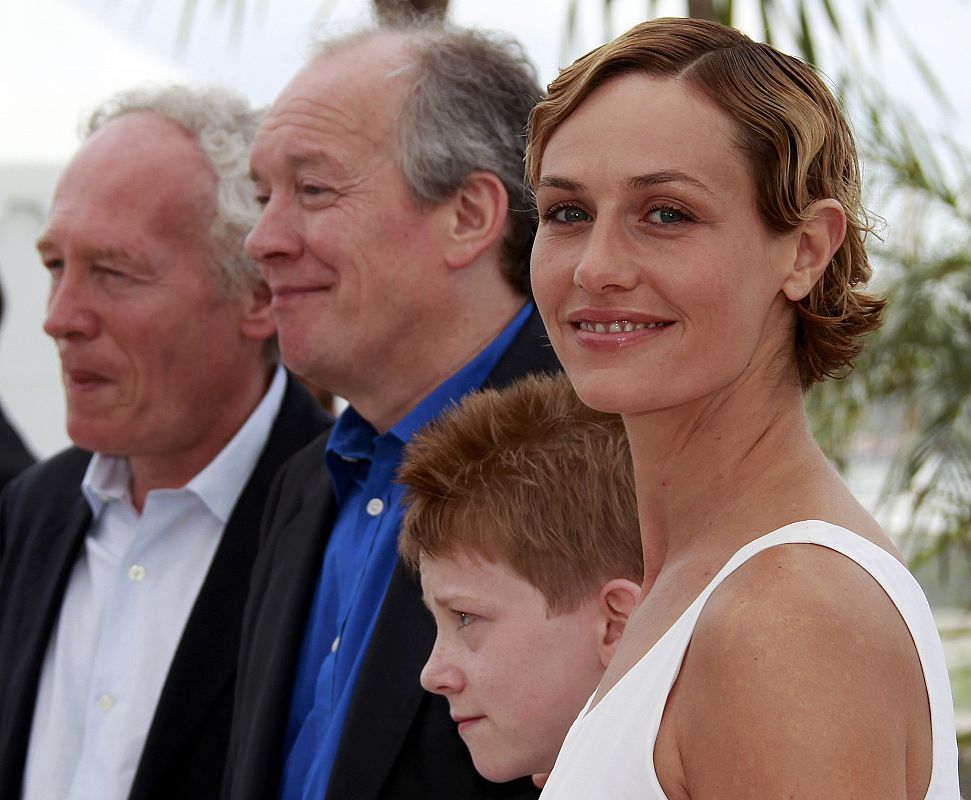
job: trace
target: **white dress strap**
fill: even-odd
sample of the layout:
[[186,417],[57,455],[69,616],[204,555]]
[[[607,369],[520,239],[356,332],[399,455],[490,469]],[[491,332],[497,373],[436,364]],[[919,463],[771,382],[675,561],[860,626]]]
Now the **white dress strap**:
[[589,700],[569,732],[542,796],[542,800],[667,800],[654,770],[654,748],[667,698],[676,679],[695,628],[707,600],[723,581],[744,563],[768,548],[788,544],[816,544],[839,552],[865,569],[884,589],[910,630],[922,665],[931,711],[933,743],[932,775],[925,800],[958,800],[957,751],[952,697],[943,650],[937,628],[923,592],[907,568],[886,551],[853,532],[827,522],[809,520],[790,524],[750,542],[735,553],[680,617],[655,644],[591,709]]

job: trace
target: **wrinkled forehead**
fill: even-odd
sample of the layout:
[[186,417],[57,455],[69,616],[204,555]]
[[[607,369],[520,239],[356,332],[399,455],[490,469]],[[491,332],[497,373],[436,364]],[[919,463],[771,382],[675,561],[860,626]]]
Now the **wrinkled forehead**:
[[415,79],[415,61],[403,39],[381,35],[345,45],[315,56],[294,77],[271,107],[258,132],[256,149],[283,132],[295,138],[313,139],[316,135],[361,140],[383,146],[393,139],[402,110]]
[[206,236],[216,210],[215,173],[196,140],[177,125],[157,115],[139,113],[123,116],[108,123],[88,139],[62,173],[55,191],[42,242],[81,233],[103,221],[113,228],[179,238],[184,241]]
[[210,198],[216,183],[215,172],[197,139],[178,124],[158,114],[147,112],[139,112],[124,115],[109,122],[85,142],[63,172],[58,184],[56,195],[77,183],[87,184],[88,188],[109,187],[116,190],[123,186],[130,186],[132,190],[157,199],[164,194],[166,200]]

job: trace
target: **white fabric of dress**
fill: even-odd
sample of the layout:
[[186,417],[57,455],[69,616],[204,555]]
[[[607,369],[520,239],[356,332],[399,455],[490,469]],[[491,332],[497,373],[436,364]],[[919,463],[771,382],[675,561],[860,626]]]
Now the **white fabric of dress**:
[[742,564],[767,548],[794,543],[817,544],[838,552],[860,565],[879,583],[900,612],[914,640],[924,674],[930,704],[933,742],[932,774],[925,800],[959,800],[955,724],[952,697],[942,645],[930,608],[918,583],[901,563],[883,549],[851,531],[826,522],[811,520],[793,523],[756,539],[739,550],[655,645],[625,674],[591,710],[589,701],[568,734],[540,800],[667,800],[655,772],[653,753],[667,697],[680,670],[683,658],[702,610],[713,591]]

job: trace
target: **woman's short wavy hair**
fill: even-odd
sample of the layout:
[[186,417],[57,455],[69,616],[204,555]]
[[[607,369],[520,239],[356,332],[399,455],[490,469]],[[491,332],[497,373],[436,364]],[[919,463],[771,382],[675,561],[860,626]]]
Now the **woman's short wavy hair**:
[[210,232],[210,241],[219,280],[228,293],[240,291],[262,281],[258,266],[245,252],[245,238],[259,217],[260,212],[249,170],[250,149],[262,116],[239,94],[220,87],[195,87],[180,85],[141,86],[118,93],[92,112],[81,131],[85,139],[113,120],[130,113],[154,113],[166,118],[183,128],[197,140],[217,178],[216,213]]
[[677,80],[712,103],[736,124],[737,144],[750,164],[760,216],[769,229],[782,233],[791,230],[804,220],[813,201],[831,197],[841,203],[847,218],[847,235],[821,278],[806,297],[794,304],[797,315],[794,346],[801,386],[805,391],[818,381],[845,372],[862,349],[862,336],[880,326],[885,301],[862,291],[872,272],[864,244],[873,224],[862,205],[860,168],[855,141],[840,105],[815,70],[801,60],[718,23],[686,18],[662,18],[642,23],[566,67],[550,85],[548,94],[532,111],[528,132],[526,166],[528,182],[534,188],[539,178],[544,151],[555,130],[599,86],[614,77],[634,73]]

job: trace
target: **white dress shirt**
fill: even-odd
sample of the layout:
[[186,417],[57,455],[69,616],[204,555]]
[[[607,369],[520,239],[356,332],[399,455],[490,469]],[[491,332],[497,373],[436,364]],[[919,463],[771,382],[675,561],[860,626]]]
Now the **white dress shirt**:
[[169,667],[230,515],[262,451],[281,404],[286,382],[284,369],[278,368],[266,395],[234,437],[214,459],[183,488],[149,491],[140,516],[131,503],[129,463],[124,458],[94,454],[83,479],[82,488],[94,518],[70,577],[57,622],[46,651],[31,728],[22,795],[24,800],[124,800],[128,795]]

